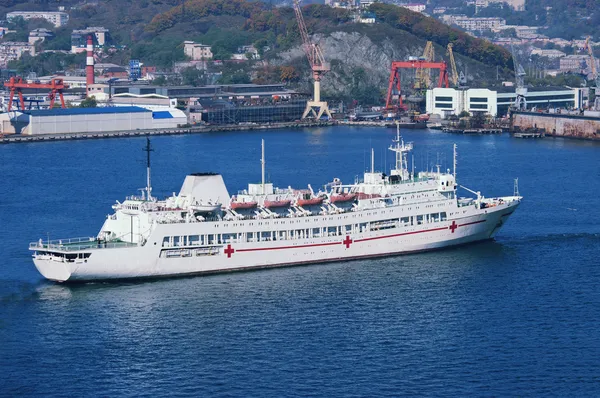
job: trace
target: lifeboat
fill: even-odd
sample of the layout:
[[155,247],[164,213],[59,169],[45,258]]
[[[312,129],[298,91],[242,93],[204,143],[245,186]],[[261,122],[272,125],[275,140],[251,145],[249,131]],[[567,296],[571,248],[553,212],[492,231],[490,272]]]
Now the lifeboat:
[[298,199],[296,203],[300,206],[305,206],[318,205],[322,204],[322,203],[324,199],[323,197],[314,197],[310,198],[306,198]]
[[265,208],[269,208],[284,207],[290,206],[292,200],[288,199],[284,199],[286,200],[265,200],[263,205]]
[[191,206],[191,209],[196,212],[204,213],[209,212],[215,212],[221,209],[221,204],[217,203],[218,204],[214,204],[209,202],[210,203],[197,203]]
[[249,209],[253,208],[257,206],[257,201],[241,202],[232,201],[230,205],[231,209],[237,210],[238,209]]
[[332,194],[330,197],[330,202],[332,203],[347,202],[352,201],[356,198],[356,194],[352,193],[341,193],[337,194]]
[[368,199],[379,198],[382,196],[379,194],[370,194],[361,192],[359,193],[358,194],[358,198],[359,200]]

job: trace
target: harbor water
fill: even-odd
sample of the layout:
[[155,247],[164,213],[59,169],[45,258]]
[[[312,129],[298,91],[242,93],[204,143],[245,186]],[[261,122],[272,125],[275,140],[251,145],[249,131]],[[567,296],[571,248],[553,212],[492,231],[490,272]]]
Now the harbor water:
[[[452,168],[452,143],[458,144],[458,182],[487,196],[513,195],[515,177],[524,201],[493,241],[416,255],[196,277],[141,282],[64,285],[45,282],[34,268],[28,246],[31,241],[95,235],[115,202],[145,186],[144,137],[133,138],[1,145],[0,155],[0,396],[110,396],[169,395],[258,397],[263,396],[598,396],[600,389],[600,149],[599,143],[560,139],[520,140],[504,135],[466,136],[414,130],[403,132],[404,140],[415,142],[415,169]],[[260,179],[260,143],[265,138],[267,175],[274,185],[317,188],[337,177],[350,183],[370,165],[370,148],[374,148],[376,170],[389,169],[394,154],[387,151],[396,129],[339,127],[300,130],[254,131],[154,137],[152,178],[155,196],[176,193],[188,172],[221,172],[231,194]]]

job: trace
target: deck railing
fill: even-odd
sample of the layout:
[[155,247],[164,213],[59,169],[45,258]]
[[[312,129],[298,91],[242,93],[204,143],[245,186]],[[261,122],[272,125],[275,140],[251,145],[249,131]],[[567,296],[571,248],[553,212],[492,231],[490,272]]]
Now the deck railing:
[[89,249],[99,249],[122,248],[139,246],[137,243],[123,242],[112,242],[100,241],[94,237],[83,237],[79,238],[74,238],[46,241],[40,240],[36,242],[31,242],[29,246],[29,250],[41,250],[70,251],[79,251]]

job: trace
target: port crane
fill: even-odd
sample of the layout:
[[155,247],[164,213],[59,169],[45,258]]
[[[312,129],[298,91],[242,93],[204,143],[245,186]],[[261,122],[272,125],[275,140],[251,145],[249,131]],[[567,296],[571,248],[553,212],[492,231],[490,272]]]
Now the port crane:
[[3,83],[5,87],[9,88],[10,92],[9,102],[7,110],[11,111],[15,94],[17,94],[19,99],[19,103],[22,111],[25,111],[25,103],[22,89],[26,89],[30,88],[35,89],[49,89],[50,91],[48,97],[50,101],[50,108],[52,108],[58,94],[60,100],[62,109],[66,107],[63,95],[63,90],[70,87],[63,82],[63,79],[57,78],[53,78],[48,84],[36,83],[27,83],[21,78],[23,77],[11,77],[8,82]]
[[[445,61],[439,62],[431,62],[424,60],[410,60],[408,61],[393,61],[391,67],[386,98],[386,109],[400,108],[404,108],[401,90],[401,69],[439,69],[439,75],[437,87],[449,87],[447,65]],[[398,96],[398,104],[394,104],[393,101],[396,92]]]
[[[431,68],[421,68],[416,70],[415,89],[428,89],[431,85]],[[427,41],[423,54],[423,56],[419,59],[428,62],[434,62],[435,57],[435,53],[432,41]]]
[[453,86],[456,87],[459,85],[459,76],[458,74],[454,56],[453,53],[453,45],[452,43],[448,43],[447,48],[447,54],[449,58],[450,62],[451,71],[450,80]]
[[593,78],[595,83],[594,92],[594,97],[593,110],[600,110],[600,77],[598,73],[595,57],[594,56],[592,47],[590,43],[590,38],[589,35],[586,39],[585,46],[587,50],[590,57],[591,69]]
[[526,73],[521,64],[517,61],[516,52],[511,42],[511,52],[513,60],[513,66],[515,73],[516,92],[516,97],[513,106],[514,110],[519,111],[525,111],[527,107],[526,98],[527,92],[527,88],[524,82],[524,77]]
[[323,75],[330,71],[330,65],[325,61],[323,53],[318,43],[313,43],[310,38],[302,13],[300,5],[300,0],[294,0],[293,6],[302,40],[303,44],[303,48],[310,64],[314,83],[314,88],[312,100],[307,101],[307,105],[302,117],[304,119],[311,115],[318,121],[325,113],[331,119],[332,117],[327,102],[320,99],[320,83]]

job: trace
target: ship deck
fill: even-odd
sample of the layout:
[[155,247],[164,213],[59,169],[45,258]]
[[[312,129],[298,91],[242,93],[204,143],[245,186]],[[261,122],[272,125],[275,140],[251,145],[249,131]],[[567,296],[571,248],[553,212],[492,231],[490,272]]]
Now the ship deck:
[[29,250],[52,251],[67,252],[80,251],[90,249],[99,249],[122,248],[139,246],[135,243],[126,242],[119,240],[114,240],[109,242],[101,241],[94,237],[82,237],[80,238],[74,238],[49,241],[43,242],[45,241],[40,240],[36,242],[31,242],[29,246]]

